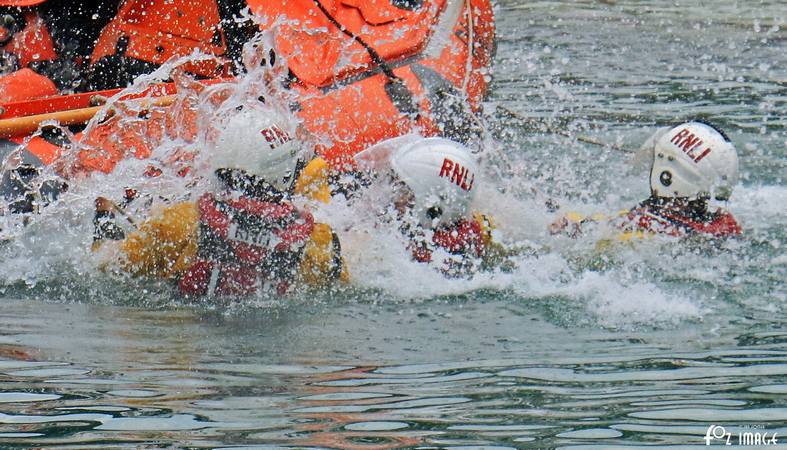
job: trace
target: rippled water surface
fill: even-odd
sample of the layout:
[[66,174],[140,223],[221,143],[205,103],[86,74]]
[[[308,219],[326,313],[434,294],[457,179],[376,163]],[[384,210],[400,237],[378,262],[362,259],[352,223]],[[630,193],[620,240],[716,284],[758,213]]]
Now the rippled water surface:
[[[352,236],[344,236],[355,282],[348,290],[276,300],[261,298],[226,304],[184,304],[173,296],[170,286],[92,273],[89,261],[89,213],[28,229],[19,244],[2,247],[0,277],[0,447],[110,448],[114,447],[279,448],[500,448],[680,446],[703,445],[710,425],[723,426],[728,433],[773,432],[787,446],[787,291],[785,149],[787,145],[787,9],[782,1],[506,1],[497,2],[498,45],[493,87],[486,110],[488,125],[497,143],[490,143],[482,158],[491,180],[482,205],[495,215],[506,238],[537,247],[537,256],[520,258],[513,273],[482,274],[471,280],[446,280],[385,247],[352,249]],[[647,196],[646,173],[631,166],[627,154],[576,141],[578,135],[633,149],[655,128],[692,117],[710,118],[728,131],[740,152],[742,180],[728,206],[743,224],[747,238],[714,247],[658,239],[619,249],[601,264],[593,260],[594,235],[575,240],[549,237],[544,228],[558,213],[545,209],[546,198],[562,204],[561,211],[617,211]]]

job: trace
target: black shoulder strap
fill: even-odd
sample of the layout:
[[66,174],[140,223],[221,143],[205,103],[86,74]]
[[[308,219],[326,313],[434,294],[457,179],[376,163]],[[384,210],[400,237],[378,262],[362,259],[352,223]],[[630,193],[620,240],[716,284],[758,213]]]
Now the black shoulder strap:
[[338,237],[335,232],[332,232],[332,240],[333,254],[330,275],[331,280],[335,281],[340,279],[344,268],[343,266],[344,262],[343,261],[340,242]]
[[227,51],[226,56],[236,62],[239,68],[241,67],[240,63],[243,45],[247,42],[259,31],[254,23],[250,21],[239,22],[236,20],[240,17],[240,13],[247,5],[246,0],[217,0],[217,4],[221,21],[221,27],[227,47]]

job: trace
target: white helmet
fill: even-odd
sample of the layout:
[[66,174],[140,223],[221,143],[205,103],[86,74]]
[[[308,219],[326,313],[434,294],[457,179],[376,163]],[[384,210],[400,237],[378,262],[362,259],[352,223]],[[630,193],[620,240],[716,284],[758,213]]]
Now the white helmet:
[[244,108],[230,118],[219,133],[213,153],[210,157],[211,169],[240,169],[263,180],[283,192],[287,192],[294,184],[297,170],[302,156],[300,148],[287,131],[286,123],[274,111]]
[[738,162],[737,153],[732,143],[723,133],[709,125],[699,122],[687,122],[671,129],[655,139],[653,150],[653,161],[650,177],[650,184],[653,195],[660,197],[675,197],[698,199],[714,197],[718,200],[727,200],[738,179]]
[[478,166],[469,149],[453,141],[442,138],[435,137],[418,139],[393,152],[391,156],[391,167],[398,177],[412,190],[414,198],[414,212],[422,226],[430,228],[440,224],[448,224],[466,215],[470,204],[474,197],[476,179],[479,175]]

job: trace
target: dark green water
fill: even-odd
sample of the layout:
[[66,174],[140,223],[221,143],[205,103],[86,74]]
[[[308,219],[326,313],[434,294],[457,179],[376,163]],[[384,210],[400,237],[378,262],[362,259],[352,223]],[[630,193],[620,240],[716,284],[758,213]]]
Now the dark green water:
[[[682,446],[703,445],[710,426],[722,426],[736,438],[739,432],[777,433],[781,444],[787,443],[787,292],[785,148],[787,144],[787,9],[783,2],[720,2],[618,1],[500,1],[496,9],[499,39],[492,94],[486,109],[495,141],[483,154],[486,169],[500,179],[490,183],[479,206],[496,215],[505,239],[539,247],[538,257],[522,257],[512,274],[485,274],[470,280],[447,280],[412,262],[384,234],[365,239],[346,231],[343,237],[354,281],[347,291],[299,296],[278,301],[262,298],[226,305],[181,303],[168,286],[101,275],[87,250],[90,241],[89,206],[94,192],[76,193],[0,253],[0,447],[115,448],[197,447],[202,448],[510,448]],[[615,250],[611,263],[599,269],[591,257],[598,234],[576,240],[548,237],[544,228],[556,216],[543,206],[552,197],[566,210],[613,212],[629,206],[647,195],[646,173],[632,168],[625,155],[542,130],[550,128],[635,148],[657,127],[693,117],[709,118],[728,130],[740,153],[742,179],[728,206],[743,225],[747,239],[711,249],[662,238]],[[341,228],[351,223],[339,206],[320,212]],[[497,106],[519,113],[525,120],[513,118]]]

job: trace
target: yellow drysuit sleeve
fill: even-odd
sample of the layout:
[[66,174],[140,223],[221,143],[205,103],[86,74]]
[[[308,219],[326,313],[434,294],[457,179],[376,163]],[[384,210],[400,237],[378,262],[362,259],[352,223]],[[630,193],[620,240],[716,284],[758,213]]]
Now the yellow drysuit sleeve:
[[331,195],[330,183],[328,181],[330,170],[328,163],[321,157],[316,157],[303,169],[295,185],[295,193],[323,203],[329,203]]
[[514,254],[501,243],[494,241],[493,236],[493,232],[496,228],[495,222],[491,216],[477,212],[473,214],[473,218],[480,226],[482,240],[484,247],[482,256],[483,268],[490,269],[507,265],[507,259]]
[[[350,279],[341,252],[341,248],[338,238],[328,225],[317,223],[304,250],[300,268],[300,278],[303,283],[313,287],[320,287],[338,281],[346,282]],[[327,162],[321,157],[315,157],[302,171],[296,183],[295,193],[323,203],[329,203],[331,196],[331,190],[329,180],[330,168]]]
[[339,281],[344,282],[349,281],[349,275],[341,251],[339,240],[337,236],[328,225],[316,223],[304,251],[301,262],[299,278],[302,282],[313,287],[319,287]]
[[130,233],[122,243],[120,249],[125,256],[123,263],[125,269],[137,275],[153,276],[163,278],[176,278],[192,264],[197,251],[199,214],[196,204],[192,202],[183,202],[168,207],[161,214],[142,223],[138,230]]

